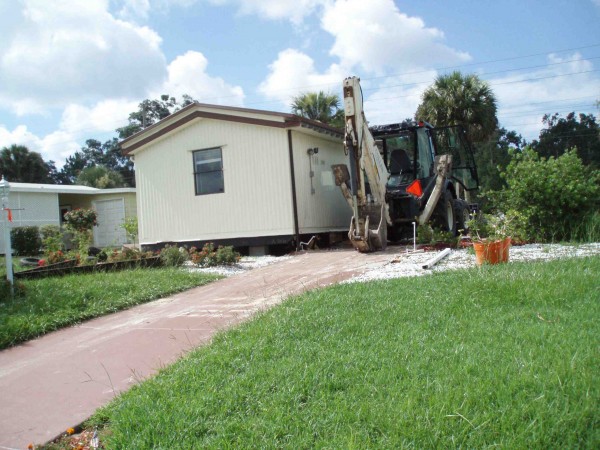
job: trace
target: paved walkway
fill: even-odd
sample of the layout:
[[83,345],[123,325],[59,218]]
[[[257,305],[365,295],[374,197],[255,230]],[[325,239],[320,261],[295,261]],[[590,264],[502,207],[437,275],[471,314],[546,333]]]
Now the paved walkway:
[[314,252],[301,254],[269,266],[250,271],[175,295],[52,333],[40,338],[0,352],[0,449],[25,449],[29,443],[44,443],[85,420],[99,407],[107,403],[116,395],[170,363],[192,348],[208,342],[216,332],[246,319],[258,311],[278,303],[287,296],[347,279],[367,269],[386,264],[392,259],[394,251],[365,255],[351,250]]

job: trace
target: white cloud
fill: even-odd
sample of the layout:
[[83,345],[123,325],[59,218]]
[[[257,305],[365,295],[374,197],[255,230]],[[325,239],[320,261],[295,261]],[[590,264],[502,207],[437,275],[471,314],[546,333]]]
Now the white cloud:
[[168,79],[161,88],[161,92],[156,92],[153,96],[157,96],[163,93],[167,93],[172,96],[180,97],[185,93],[202,102],[208,103],[240,106],[243,104],[244,94],[242,88],[238,86],[232,86],[226,83],[222,78],[210,76],[206,71],[208,64],[206,57],[201,52],[189,51],[179,56],[168,65]]
[[593,104],[600,91],[600,80],[595,74],[588,72],[595,68],[590,61],[584,60],[579,53],[560,57],[553,55],[548,55],[548,66],[535,71],[529,71],[489,80],[498,100],[500,125],[511,129],[515,129],[529,140],[537,138],[542,127],[542,115],[558,112],[563,116],[567,113],[572,111],[588,113],[594,110]]
[[318,7],[326,3],[328,0],[210,0],[211,3],[220,5],[227,4],[232,4],[237,6],[240,14],[254,14],[264,19],[273,20],[290,20],[293,24],[298,25],[308,16],[314,13]]
[[139,102],[145,98],[156,98],[165,93],[180,99],[183,94],[188,94],[201,101],[218,104],[234,105],[239,106],[243,105],[244,94],[241,87],[229,85],[221,78],[210,76],[206,71],[208,61],[201,53],[190,51],[176,58],[167,67],[168,79],[154,91],[133,100],[122,98],[101,100],[90,106],[77,103],[70,103],[63,110],[58,130],[43,137],[38,136],[28,130],[26,126],[21,125],[12,130],[0,126],[0,147],[16,144],[27,146],[30,150],[40,152],[45,160],[54,160],[59,168],[67,157],[79,150],[86,139],[113,132],[116,128],[126,125],[129,114],[137,109]]
[[125,19],[137,19],[135,18],[147,19],[151,8],[150,1],[148,0],[124,0],[122,8],[119,12],[119,16]]
[[73,102],[89,102],[108,97],[136,97],[142,95],[151,87],[162,83],[166,76],[166,61],[160,49],[161,38],[151,29],[134,25],[114,18],[108,11],[108,2],[100,0],[63,0],[59,2],[49,2],[45,0],[24,0],[20,2],[10,2],[12,9],[0,12],[10,13],[13,23],[8,33],[3,33],[0,62],[0,83],[3,87],[0,97],[0,101],[19,114],[39,112],[52,107],[61,107]]
[[[277,58],[269,67],[269,74],[259,87],[259,92],[271,99],[276,99],[288,108],[292,97],[303,91],[327,90],[340,94],[342,81],[345,77],[362,72],[363,87],[369,87],[365,94],[365,106],[370,122],[393,122],[413,116],[423,91],[428,85],[422,81],[435,78],[435,71],[427,69],[444,64],[455,64],[470,60],[470,55],[445,46],[443,33],[435,28],[427,28],[421,19],[402,14],[391,0],[372,0],[368,2],[359,0],[319,2],[323,5],[321,28],[334,37],[334,43],[329,53],[338,60],[321,73],[316,69],[314,60],[305,53],[295,49],[288,49],[280,52]],[[370,82],[367,76],[388,74],[396,71],[405,74]],[[423,72],[412,76],[406,72]]]
[[28,130],[25,125],[19,125],[11,131],[0,125],[0,147],[5,147],[14,144],[26,146],[30,151],[34,151],[40,153],[45,161],[51,160],[56,162],[57,167],[62,167],[66,158],[81,148],[75,139],[70,133],[60,130],[51,133],[41,138]]
[[135,101],[120,99],[110,99],[99,102],[92,107],[88,107],[77,104],[71,104],[66,107],[63,112],[60,124],[60,130],[78,136],[90,136],[96,133],[112,132],[117,128],[123,126],[127,121],[129,114],[137,109],[139,101]]
[[336,93],[341,89],[342,81],[346,72],[338,65],[331,65],[324,73],[320,74],[316,71],[313,59],[304,53],[294,49],[287,49],[279,53],[278,58],[269,67],[270,72],[266,79],[259,85],[259,91],[269,99],[279,100],[288,110],[292,97],[300,93],[310,91],[322,91]]
[[402,77],[387,78],[379,82],[371,88],[369,82],[363,83],[365,87],[364,90],[365,99],[364,104],[365,114],[370,123],[375,124],[383,124],[403,122],[406,119],[412,119],[421,100],[422,93],[426,90],[437,75],[436,70],[427,70],[423,69]]
[[329,54],[339,58],[342,65],[352,67],[358,67],[369,73],[381,74],[388,70],[405,70],[417,67],[434,67],[438,65],[455,64],[470,60],[470,55],[453,49],[443,43],[444,35],[440,30],[426,27],[422,19],[408,16],[400,12],[392,0],[350,0],[344,1],[339,0],[326,4],[321,21],[322,28],[336,38]]

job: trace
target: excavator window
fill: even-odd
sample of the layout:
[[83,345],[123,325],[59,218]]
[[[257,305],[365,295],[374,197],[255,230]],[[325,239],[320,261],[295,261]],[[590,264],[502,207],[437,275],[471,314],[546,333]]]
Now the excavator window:
[[386,152],[388,156],[387,161],[390,174],[387,185],[390,186],[395,186],[412,182],[415,178],[414,150],[416,146],[413,133],[408,132],[392,137],[384,137]]
[[432,136],[435,146],[437,154],[451,154],[453,159],[451,176],[457,181],[467,190],[478,189],[478,178],[473,153],[470,145],[466,137],[464,129],[458,126],[444,127],[432,129]]

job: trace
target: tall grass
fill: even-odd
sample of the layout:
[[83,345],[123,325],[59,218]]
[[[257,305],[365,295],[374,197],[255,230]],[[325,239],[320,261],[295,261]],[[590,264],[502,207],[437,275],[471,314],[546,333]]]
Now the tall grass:
[[570,240],[576,242],[585,242],[589,243],[600,242],[600,212],[596,211],[586,216],[585,216],[583,220],[577,223],[572,224],[571,229],[571,236]]
[[102,435],[107,448],[168,449],[217,448],[490,448],[598,448],[600,444],[600,300],[600,257],[539,263],[516,263],[465,271],[440,273],[427,277],[338,286],[313,292],[288,301],[248,323],[218,336],[210,346],[199,349],[153,378],[129,391],[95,415],[89,425],[107,426]]
[[24,280],[18,283],[19,294],[12,298],[5,294],[0,300],[0,348],[4,348],[66,326],[123,309],[193,287],[205,284],[218,278],[217,276],[189,272],[174,268],[162,268],[160,269],[137,269],[118,272],[98,273],[31,280]]

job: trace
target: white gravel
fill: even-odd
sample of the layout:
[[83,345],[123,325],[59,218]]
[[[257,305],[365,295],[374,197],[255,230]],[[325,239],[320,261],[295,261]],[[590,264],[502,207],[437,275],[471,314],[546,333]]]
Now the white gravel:
[[[431,269],[423,269],[422,265],[438,253],[437,251],[411,253],[399,253],[386,264],[374,264],[362,274],[349,279],[345,283],[361,282],[404,277],[421,276],[441,271],[467,268],[476,266],[474,253],[466,249],[452,250],[450,254]],[[600,254],[600,243],[577,245],[545,244],[532,244],[510,247],[509,261],[530,261],[577,257]]]
[[235,265],[231,266],[219,266],[203,268],[197,267],[189,261],[184,265],[191,271],[204,273],[217,274],[227,277],[234,275],[253,269],[269,265],[278,262],[283,261],[290,258],[290,256],[282,256],[278,257],[272,256],[251,257],[245,256]]
[[[346,283],[363,282],[375,280],[427,275],[436,272],[466,268],[475,266],[475,256],[473,252],[466,249],[454,250],[431,269],[423,269],[422,265],[436,255],[439,251],[419,251],[415,253],[408,251],[400,251],[394,255],[390,255],[388,262],[380,262],[368,265],[363,273],[343,282]],[[530,261],[577,257],[600,254],[600,242],[590,244],[573,245],[551,244],[531,244],[520,246],[514,246],[510,248],[510,261]],[[292,258],[292,256],[263,256],[259,257],[242,257],[239,263],[233,266],[221,266],[205,268],[200,268],[187,261],[186,268],[191,271],[217,274],[227,277]]]

